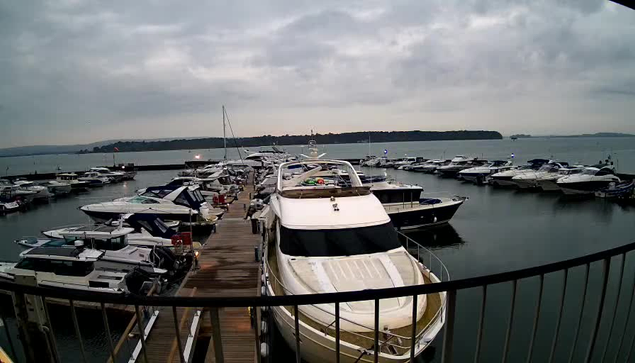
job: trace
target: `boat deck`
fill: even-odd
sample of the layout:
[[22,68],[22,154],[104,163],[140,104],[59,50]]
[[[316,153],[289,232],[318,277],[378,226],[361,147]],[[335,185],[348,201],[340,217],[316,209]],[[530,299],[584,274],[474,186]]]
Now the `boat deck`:
[[[176,295],[181,296],[215,297],[255,296],[259,295],[259,264],[255,260],[254,249],[259,243],[259,235],[252,234],[250,221],[244,219],[250,200],[250,195],[253,190],[252,183],[248,183],[217,225],[217,232],[211,235],[203,246],[200,253],[198,267],[192,269],[182,283]],[[257,360],[256,345],[254,341],[255,334],[248,309],[244,308],[224,308],[219,310],[219,316],[224,357],[225,362],[253,362]],[[148,362],[179,362],[177,343],[175,336],[175,324],[171,308],[162,308],[146,342]],[[195,335],[210,336],[211,328],[210,314],[205,307],[197,309],[177,308],[177,316],[183,348],[185,348],[191,325],[196,311],[203,311],[200,326]],[[214,362],[214,343],[210,340],[204,362]]]

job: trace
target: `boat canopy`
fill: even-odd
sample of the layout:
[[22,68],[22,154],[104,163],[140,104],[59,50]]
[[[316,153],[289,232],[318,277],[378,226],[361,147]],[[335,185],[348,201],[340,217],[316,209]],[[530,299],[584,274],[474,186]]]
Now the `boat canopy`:
[[178,233],[166,225],[164,221],[156,215],[150,214],[131,214],[126,218],[126,222],[135,230],[140,231],[142,228],[148,231],[152,236],[164,238],[170,238]]

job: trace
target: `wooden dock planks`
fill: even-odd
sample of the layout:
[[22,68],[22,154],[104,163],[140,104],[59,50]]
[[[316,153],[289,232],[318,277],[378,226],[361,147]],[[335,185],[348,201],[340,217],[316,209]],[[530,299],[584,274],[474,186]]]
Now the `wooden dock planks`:
[[[202,249],[199,258],[198,269],[192,270],[184,280],[177,294],[179,296],[189,296],[193,290],[195,296],[207,297],[224,296],[258,296],[259,265],[255,260],[254,247],[259,244],[259,235],[252,234],[250,221],[244,219],[253,187],[247,185],[244,191],[240,193],[238,199],[232,203],[217,227],[217,232],[209,237]],[[255,333],[252,326],[248,308],[219,308],[219,315],[225,362],[248,362],[253,363],[257,357],[255,338]],[[161,308],[161,312],[147,341],[148,355],[148,362],[180,362],[175,344],[174,334],[175,330],[173,316],[171,308]],[[185,346],[193,315],[197,309],[187,309],[177,308],[177,322],[185,321],[181,329],[182,345]],[[211,331],[210,313],[205,309],[201,325],[201,331]],[[210,342],[205,361],[214,362],[213,342]]]

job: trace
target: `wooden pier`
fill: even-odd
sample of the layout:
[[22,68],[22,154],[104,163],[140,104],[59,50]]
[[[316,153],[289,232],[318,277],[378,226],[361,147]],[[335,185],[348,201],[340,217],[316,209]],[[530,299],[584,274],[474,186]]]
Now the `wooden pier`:
[[[245,189],[231,205],[218,224],[216,233],[212,233],[202,248],[199,258],[198,268],[192,269],[182,283],[176,295],[208,297],[221,296],[229,297],[236,296],[259,296],[259,263],[255,261],[254,247],[259,244],[259,235],[252,234],[250,221],[244,219],[250,200],[250,195],[253,190],[252,185],[246,185]],[[255,340],[256,334],[252,326],[249,310],[245,308],[224,308],[218,310],[223,352],[225,362],[257,362],[257,345]],[[172,308],[162,308],[146,342],[148,362],[180,362],[178,354],[179,349],[175,333],[175,323]],[[212,314],[204,307],[189,309],[177,307],[177,320],[181,336],[181,347],[185,349],[195,315],[200,311],[200,321],[194,335],[190,352],[195,351],[197,338],[209,338],[209,343],[205,357],[205,362],[215,362],[214,343],[211,338],[212,325],[211,320]],[[137,361],[143,361],[142,353]]]

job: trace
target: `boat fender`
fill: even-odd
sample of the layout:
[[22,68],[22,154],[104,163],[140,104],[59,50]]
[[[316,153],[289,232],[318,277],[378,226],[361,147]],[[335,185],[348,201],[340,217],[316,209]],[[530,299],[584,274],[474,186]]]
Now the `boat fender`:
[[261,289],[261,294],[262,296],[266,296],[267,294],[266,295],[266,290],[265,286],[262,286]]
[[262,321],[261,324],[261,333],[263,334],[267,334],[268,328],[267,323],[264,321]]
[[260,346],[260,353],[262,357],[268,357],[269,353],[269,346],[267,343],[263,342],[262,342]]

